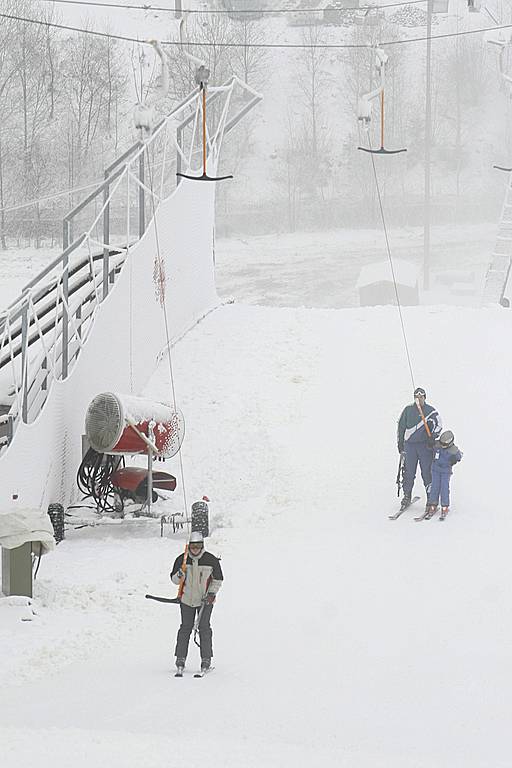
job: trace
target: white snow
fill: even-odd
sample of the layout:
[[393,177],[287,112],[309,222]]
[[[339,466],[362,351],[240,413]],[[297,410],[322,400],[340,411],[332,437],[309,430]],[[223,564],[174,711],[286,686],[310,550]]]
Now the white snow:
[[[439,307],[405,308],[404,313],[416,376],[464,451],[464,460],[454,471],[452,508],[446,522],[414,523],[412,510],[393,524],[386,517],[395,508],[396,418],[411,394],[396,308],[323,310],[234,305],[213,312],[175,347],[174,361],[178,400],[187,418],[187,435],[182,449],[188,504],[205,493],[213,499],[214,530],[207,546],[222,558],[226,581],[214,612],[215,672],[202,681],[172,678],[172,653],[178,622],[177,608],[143,600],[146,592],[175,595],[167,571],[183,547],[184,533],[160,537],[159,521],[130,520],[72,531],[43,562],[36,582],[33,621],[20,621],[21,606],[2,606],[0,613],[0,755],[3,768],[18,768],[36,759],[41,768],[80,767],[139,768],[207,764],[212,768],[336,765],[354,768],[504,768],[509,765],[508,728],[512,703],[510,648],[512,621],[509,544],[512,521],[503,493],[508,464],[507,411],[512,380],[511,315],[504,310]],[[143,396],[164,401],[169,388],[167,366],[162,363]],[[170,512],[183,508],[181,489],[161,509]],[[197,649],[191,644],[190,669],[198,663]],[[165,466],[177,474],[177,457]]]

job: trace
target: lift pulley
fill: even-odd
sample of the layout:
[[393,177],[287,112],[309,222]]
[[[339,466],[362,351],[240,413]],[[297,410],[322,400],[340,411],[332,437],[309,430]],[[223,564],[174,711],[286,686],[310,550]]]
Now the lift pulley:
[[378,97],[380,100],[380,148],[376,149],[369,147],[358,146],[358,150],[374,154],[381,154],[388,155],[401,153],[407,151],[405,148],[393,150],[386,149],[384,145],[385,103],[385,69],[388,59],[387,55],[382,48],[375,48],[376,64],[376,68],[380,78],[380,83],[379,87],[367,94],[362,95],[359,99],[358,106],[358,119],[363,125],[367,132],[372,118],[373,106],[372,101]]
[[203,171],[202,175],[198,176],[177,172],[177,176],[193,180],[204,181],[219,181],[233,178],[232,174],[218,177],[212,177],[207,174],[207,141],[206,118],[206,104],[207,86],[210,72],[205,65],[201,64],[196,71],[196,82],[198,83],[200,92],[202,99],[202,139]]

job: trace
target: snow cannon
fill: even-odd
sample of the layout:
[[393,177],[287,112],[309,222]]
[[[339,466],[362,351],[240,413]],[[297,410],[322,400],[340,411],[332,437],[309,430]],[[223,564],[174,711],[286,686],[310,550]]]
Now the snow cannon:
[[90,404],[86,413],[85,426],[86,437],[90,445],[97,453],[114,455],[125,454],[148,454],[163,458],[172,458],[179,450],[184,439],[185,425],[182,413],[165,404],[130,395],[122,395],[106,391],[96,396]]
[[[174,491],[176,484],[175,477],[165,472],[153,472],[153,460],[171,458],[180,450],[185,431],[185,425],[182,412],[167,405],[138,397],[109,392],[105,392],[96,396],[88,407],[85,420],[85,437],[89,446],[83,457],[77,476],[77,483],[80,490],[95,502],[97,512],[124,516],[125,500],[143,504],[137,514],[145,510],[152,516],[151,506],[161,495],[157,491]],[[147,456],[147,469],[123,466],[125,454],[143,454]]]

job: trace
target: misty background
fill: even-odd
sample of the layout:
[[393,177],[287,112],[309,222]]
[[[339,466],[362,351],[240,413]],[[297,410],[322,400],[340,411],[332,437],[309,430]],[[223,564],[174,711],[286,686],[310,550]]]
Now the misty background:
[[[235,179],[217,185],[216,250],[220,293],[238,295],[251,302],[272,301],[272,279],[290,283],[290,304],[308,304],[308,281],[315,279],[315,302],[330,307],[355,303],[354,285],[362,263],[385,257],[382,227],[370,157],[356,148],[368,141],[357,120],[357,98],[379,85],[371,49],[314,48],[326,44],[373,44],[426,35],[426,4],[330,14],[326,3],[309,2],[301,7],[318,7],[317,12],[280,14],[192,13],[187,20],[187,39],[207,44],[199,50],[211,70],[210,84],[220,84],[235,74],[265,96],[263,102],[225,139],[219,171],[233,174]],[[104,168],[137,139],[133,121],[133,106],[156,91],[160,69],[149,45],[31,24],[3,17],[0,26],[0,252],[4,267],[19,268],[16,255],[29,247],[32,266],[45,261],[44,253],[62,246],[62,216],[88,193],[88,185],[102,180]],[[491,255],[505,192],[506,176],[491,167],[496,163],[508,166],[512,158],[510,93],[499,78],[496,48],[486,43],[482,33],[432,41],[431,252],[433,270],[484,269]],[[389,57],[386,86],[386,146],[391,149],[408,148],[405,154],[375,158],[394,254],[420,263],[423,257],[426,42],[384,46]],[[170,12],[87,8],[42,1],[0,0],[0,13],[148,40],[152,35],[163,41],[178,40],[173,1],[158,3]],[[171,79],[170,95],[157,106],[162,115],[194,88],[194,70],[177,47],[165,46]],[[466,0],[450,0],[448,14],[434,14],[433,35],[494,26],[485,14],[468,14]],[[500,24],[512,23],[512,7],[503,0],[493,0],[492,13]],[[233,2],[184,3],[186,8],[227,10]],[[372,144],[378,145],[378,108],[370,132]],[[259,43],[294,44],[297,48],[252,48]],[[254,0],[249,7],[267,9],[272,4]],[[289,1],[279,6],[300,9],[300,3]],[[297,268],[289,271],[290,255]]]

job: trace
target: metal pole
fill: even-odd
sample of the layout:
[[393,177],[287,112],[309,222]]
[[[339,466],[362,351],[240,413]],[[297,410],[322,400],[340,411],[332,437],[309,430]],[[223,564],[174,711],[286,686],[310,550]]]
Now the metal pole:
[[[108,246],[110,241],[110,203],[108,202],[109,194],[109,186],[105,186],[103,193],[103,201],[105,205],[103,216],[103,242]],[[105,299],[108,294],[109,284],[109,260],[110,250],[106,246],[103,251],[103,299]],[[109,173],[105,170],[105,179],[108,179]]]
[[65,251],[69,245],[70,243],[70,232],[69,221],[65,218],[63,221],[63,251]]
[[[145,191],[143,186],[139,185],[139,237],[141,239],[145,231]],[[144,155],[144,152],[141,152],[139,159],[139,179],[142,185],[145,180]]]
[[62,380],[66,379],[68,374],[68,347],[69,337],[68,314],[67,306],[69,298],[69,255],[65,254],[63,258],[62,293],[63,293],[62,316],[62,333],[61,337],[62,349]]
[[[182,157],[177,147],[176,152],[176,166],[177,174],[182,173]],[[178,127],[176,130],[176,138],[177,146],[182,150],[182,128]],[[178,174],[176,177],[176,187],[181,183],[181,178]]]
[[26,300],[23,305],[22,316],[22,365],[21,369],[22,375],[22,420],[24,423],[28,423],[28,349],[28,303]]
[[148,467],[147,490],[148,491],[147,500],[148,514],[152,513],[151,512],[152,498],[153,488],[153,468],[152,470],[153,462],[153,457],[152,450],[148,445]]
[[428,0],[427,11],[427,38],[426,61],[426,91],[425,114],[425,168],[424,191],[424,254],[423,287],[425,291],[429,290],[430,280],[429,267],[430,269],[430,221],[431,213],[430,209],[431,181],[430,167],[431,159],[430,155],[432,130],[431,123],[431,45],[433,0]]

